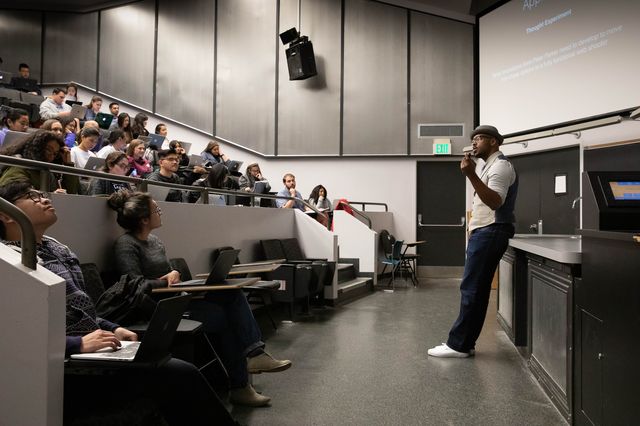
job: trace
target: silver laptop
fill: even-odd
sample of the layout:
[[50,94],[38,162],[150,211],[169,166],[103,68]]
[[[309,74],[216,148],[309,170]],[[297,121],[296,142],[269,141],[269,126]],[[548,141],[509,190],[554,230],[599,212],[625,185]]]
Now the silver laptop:
[[6,132],[4,140],[2,146],[4,148],[17,144],[25,140],[30,136],[30,132],[19,132],[10,130]]
[[74,118],[75,119],[83,120],[87,111],[87,107],[86,107],[82,105],[72,105],[70,113],[70,117]]
[[12,73],[10,72],[4,71],[0,71],[0,85],[10,84],[11,79],[12,77]]
[[192,144],[193,143],[187,142],[179,141],[180,144],[185,151],[185,155],[188,155],[190,151]]
[[172,188],[161,186],[149,184],[147,188],[147,191],[152,197],[155,201],[165,201],[168,195]]
[[101,171],[103,166],[104,166],[106,159],[95,156],[91,156],[87,161],[84,167],[85,169],[90,170],[97,171]]
[[240,168],[241,167],[243,163],[242,161],[230,160],[229,160],[227,164],[228,169],[230,173],[235,173],[239,172]]
[[194,154],[190,155],[189,156],[189,167],[202,166],[203,166],[204,161],[202,156]]
[[71,355],[71,359],[76,360],[110,361],[133,362],[131,361],[150,362],[159,361],[169,357],[169,350],[178,326],[191,298],[189,294],[164,299],[158,302],[142,340],[138,342],[121,342],[122,346],[118,350],[106,349],[91,353],[84,353]]

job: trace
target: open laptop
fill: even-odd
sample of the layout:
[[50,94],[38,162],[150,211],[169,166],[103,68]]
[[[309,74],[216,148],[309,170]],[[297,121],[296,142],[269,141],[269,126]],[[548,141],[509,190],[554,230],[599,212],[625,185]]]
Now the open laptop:
[[80,105],[75,104],[77,105],[72,105],[72,107],[70,113],[70,117],[74,118],[75,119],[84,120],[85,115],[87,110],[87,107]]
[[230,160],[229,160],[227,164],[227,167],[230,173],[239,173],[240,168],[243,163],[242,161]]
[[10,72],[4,71],[0,71],[0,86],[10,84],[12,77],[13,74]]
[[147,191],[152,197],[155,201],[166,201],[167,197],[169,193],[172,189],[168,187],[155,185],[148,185],[147,190]]
[[158,150],[162,149],[162,146],[166,138],[164,136],[156,134],[152,134],[150,133],[148,137],[149,137],[149,146],[153,146]]
[[20,77],[13,77],[11,81],[12,87],[19,91],[30,92],[38,92],[38,87],[37,80],[33,79],[26,78]]
[[179,141],[180,145],[181,145],[185,152],[185,155],[188,155],[190,151],[192,144],[193,143],[187,142]]
[[204,160],[202,156],[194,154],[190,155],[189,156],[189,167],[202,166],[203,166]]
[[2,146],[4,148],[17,144],[25,140],[30,136],[30,132],[19,132],[10,130],[6,132],[4,140]]
[[68,105],[73,107],[75,105],[82,105],[82,102],[79,101],[65,100],[65,103]]
[[256,181],[254,184],[254,188],[253,192],[259,194],[263,194],[267,192],[268,181]]
[[90,353],[84,353],[71,355],[70,359],[77,360],[112,361],[129,362],[154,362],[164,360],[170,356],[169,350],[181,318],[191,299],[191,295],[182,295],[165,299],[158,302],[147,329],[141,341],[137,342],[121,341],[122,346],[117,350],[105,349]]
[[240,250],[224,250],[221,251],[214,264],[207,278],[205,279],[197,279],[185,281],[172,285],[172,287],[208,286],[224,285],[228,274],[237,259]]
[[101,171],[105,163],[105,159],[95,156],[91,156],[87,161],[84,167],[85,169],[90,170],[97,171]]
[[112,114],[108,113],[99,112],[95,117],[95,121],[98,122],[99,127],[106,130],[109,129],[112,123],[114,117]]

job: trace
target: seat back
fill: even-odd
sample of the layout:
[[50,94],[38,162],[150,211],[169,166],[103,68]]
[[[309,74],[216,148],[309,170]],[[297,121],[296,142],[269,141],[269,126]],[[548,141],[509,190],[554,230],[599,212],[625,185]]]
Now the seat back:
[[379,239],[381,248],[385,258],[388,258],[392,253],[393,247],[393,243],[395,239],[385,228],[379,232]]
[[284,253],[284,258],[290,261],[301,261],[306,259],[298,242],[297,238],[289,238],[280,240],[281,246]]
[[193,279],[189,267],[184,258],[173,258],[169,260],[172,270],[176,270],[180,273],[180,277],[182,281],[187,281]]
[[96,304],[100,296],[105,292],[105,288],[101,277],[99,269],[95,263],[85,263],[80,265],[81,270],[83,275],[87,293],[90,297],[94,304]]
[[392,260],[400,260],[402,256],[402,247],[405,241],[401,240],[395,240],[393,243],[392,252],[391,256]]
[[268,240],[261,240],[260,243],[266,260],[283,259],[288,259],[285,253],[280,240],[276,239],[270,239]]

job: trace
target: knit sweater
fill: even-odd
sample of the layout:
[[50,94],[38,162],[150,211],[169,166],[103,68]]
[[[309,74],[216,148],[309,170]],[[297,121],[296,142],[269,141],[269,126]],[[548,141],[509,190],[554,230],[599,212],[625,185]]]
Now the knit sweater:
[[[171,267],[167,258],[165,248],[162,242],[157,236],[150,234],[147,240],[140,240],[130,233],[125,233],[118,238],[114,247],[115,259],[119,274],[130,274],[134,276],[142,276],[149,279],[157,279],[171,271]],[[163,286],[167,285],[166,281],[161,281]]]
[[[75,254],[70,251],[68,247],[50,237],[44,236],[41,243],[37,245],[36,251],[38,264],[64,279],[66,283],[66,356],[80,352],[82,336],[99,329],[113,331],[120,326],[107,320],[97,317],[95,305],[87,293],[84,278],[81,271],[79,261]],[[17,251],[21,251],[21,241],[1,241],[6,245],[10,246]]]

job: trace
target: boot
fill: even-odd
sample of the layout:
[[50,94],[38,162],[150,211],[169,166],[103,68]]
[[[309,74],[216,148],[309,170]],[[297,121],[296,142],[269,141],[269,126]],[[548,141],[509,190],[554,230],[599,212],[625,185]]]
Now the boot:
[[249,374],[259,374],[265,372],[278,372],[286,370],[291,367],[291,360],[278,360],[274,358],[266,352],[264,352],[254,357],[248,358],[247,363],[247,369]]

